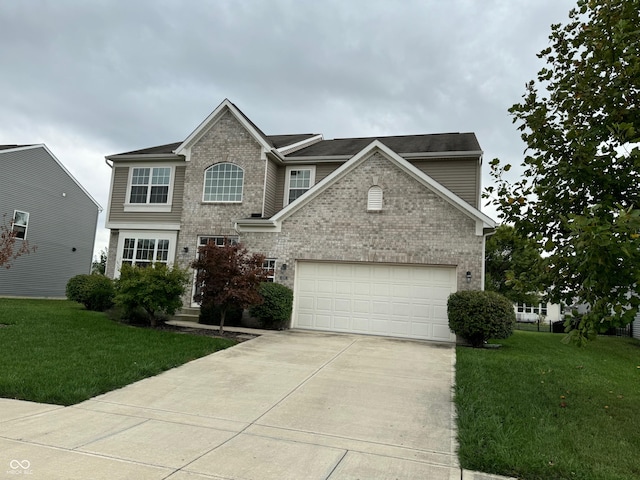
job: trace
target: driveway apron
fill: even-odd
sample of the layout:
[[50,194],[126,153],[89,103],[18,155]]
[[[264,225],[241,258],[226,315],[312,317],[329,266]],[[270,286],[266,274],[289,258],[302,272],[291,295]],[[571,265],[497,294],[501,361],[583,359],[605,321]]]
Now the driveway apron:
[[69,408],[0,399],[0,478],[18,478],[27,473],[30,479],[117,479],[122,478],[188,480],[225,479],[416,479],[461,479],[456,453],[454,409],[452,401],[455,349],[452,345],[374,337],[290,331],[267,334]]

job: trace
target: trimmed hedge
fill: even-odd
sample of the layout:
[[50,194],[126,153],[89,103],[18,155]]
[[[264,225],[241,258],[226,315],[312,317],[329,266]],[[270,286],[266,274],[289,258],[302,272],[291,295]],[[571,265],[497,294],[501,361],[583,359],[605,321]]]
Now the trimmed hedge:
[[487,340],[507,338],[512,335],[516,320],[513,304],[505,297],[495,292],[489,291],[462,291],[450,295],[448,300],[447,309],[450,330],[468,341],[475,347],[482,347]]
[[98,311],[104,311],[110,308],[114,302],[115,293],[114,282],[106,276],[99,274],[81,274],[73,277],[67,282],[66,289],[66,295],[68,299],[82,304],[89,310]]
[[259,288],[259,292],[265,302],[261,304],[250,307],[250,315],[259,319],[262,328],[277,330],[289,329],[293,303],[293,291],[284,285],[271,282],[263,282]]

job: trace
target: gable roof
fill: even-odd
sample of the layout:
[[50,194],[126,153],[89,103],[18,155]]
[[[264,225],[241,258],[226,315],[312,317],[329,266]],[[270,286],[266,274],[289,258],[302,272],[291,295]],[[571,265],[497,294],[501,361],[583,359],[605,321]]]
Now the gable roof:
[[42,148],[57,164],[67,175],[85,194],[97,207],[99,212],[103,212],[103,208],[69,171],[48,148],[45,144],[36,144],[32,145],[4,145],[0,146],[0,161],[2,155],[11,153],[17,151]]
[[269,219],[243,219],[237,221],[237,225],[279,230],[282,222],[295,212],[314,199],[331,185],[348,174],[372,154],[378,151],[399,168],[463,213],[476,222],[476,235],[482,235],[484,228],[496,228],[496,222],[486,215],[466,202],[410,163],[379,140],[377,138],[341,166],[310,189],[303,195],[285,207]]
[[174,150],[175,154],[188,156],[188,149],[200,139],[228,110],[233,115],[265,150],[270,151],[274,149],[274,145],[262,131],[231,102],[227,98]]
[[[156,146],[110,155],[108,158],[129,155],[171,155],[185,142],[183,141]],[[277,149],[283,149],[318,136],[317,134],[288,134],[284,135],[270,135],[266,136],[267,140]],[[4,148],[0,145],[0,149]]]

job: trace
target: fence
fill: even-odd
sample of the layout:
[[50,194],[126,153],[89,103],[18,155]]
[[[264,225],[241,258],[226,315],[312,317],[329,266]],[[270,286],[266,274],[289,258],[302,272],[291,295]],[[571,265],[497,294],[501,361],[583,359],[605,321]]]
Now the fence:
[[[515,330],[544,332],[549,333],[565,333],[564,320],[562,320],[555,322],[547,322],[540,320],[532,322],[516,321]],[[602,335],[624,337],[629,337],[633,336],[633,329],[631,324],[618,328],[611,328],[606,332],[600,334]]]

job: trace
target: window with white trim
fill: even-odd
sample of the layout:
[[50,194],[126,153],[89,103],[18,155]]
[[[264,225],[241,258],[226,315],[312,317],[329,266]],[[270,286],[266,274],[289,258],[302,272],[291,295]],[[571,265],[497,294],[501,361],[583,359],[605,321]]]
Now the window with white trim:
[[198,238],[198,247],[207,246],[210,242],[220,247],[225,245],[225,241],[227,241],[232,245],[236,245],[238,242],[238,236],[203,236]]
[[381,211],[383,204],[383,191],[380,186],[374,185],[369,189],[368,193],[368,197],[367,210],[370,211]]
[[210,167],[205,170],[203,200],[205,202],[241,202],[243,191],[243,177],[244,173],[242,168],[236,165],[229,163],[220,163]]
[[122,254],[122,265],[126,264],[139,267],[147,267],[154,263],[160,263],[167,264],[169,251],[169,239],[136,238],[125,238]]
[[266,271],[267,275],[267,277],[266,281],[269,282],[274,282],[275,280],[276,263],[276,259],[269,259],[269,258],[264,260],[262,268]]
[[129,185],[129,194],[128,199],[130,204],[165,204],[169,203],[169,193],[172,167],[132,167]]
[[15,234],[15,238],[22,239],[26,239],[29,220],[29,213],[27,212],[15,210],[14,213],[11,224],[12,230]]
[[294,201],[301,196],[313,186],[315,182],[315,166],[309,167],[287,167],[286,174],[285,206],[286,205]]

